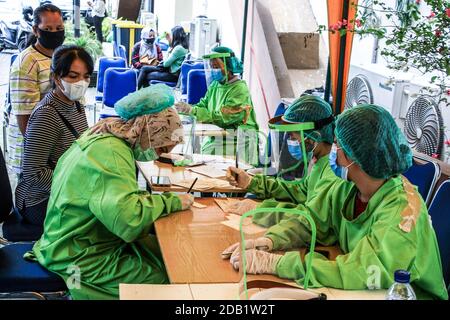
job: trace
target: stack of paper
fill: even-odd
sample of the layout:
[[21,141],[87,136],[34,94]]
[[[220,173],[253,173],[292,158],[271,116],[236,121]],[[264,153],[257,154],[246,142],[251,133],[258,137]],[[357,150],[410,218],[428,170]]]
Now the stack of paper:
[[[193,188],[194,191],[202,192],[207,191],[213,189],[228,189],[233,188],[227,181],[218,179],[208,178],[201,178],[200,180],[199,178]],[[172,185],[180,186],[185,188],[188,189],[190,188],[195,179],[187,179],[178,181],[172,183]]]

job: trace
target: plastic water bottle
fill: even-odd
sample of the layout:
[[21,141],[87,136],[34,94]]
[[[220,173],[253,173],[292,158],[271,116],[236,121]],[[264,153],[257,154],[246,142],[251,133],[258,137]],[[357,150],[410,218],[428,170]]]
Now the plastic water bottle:
[[416,300],[416,296],[413,289],[410,284],[410,272],[403,270],[397,270],[394,274],[394,283],[389,289],[386,296],[386,300]]

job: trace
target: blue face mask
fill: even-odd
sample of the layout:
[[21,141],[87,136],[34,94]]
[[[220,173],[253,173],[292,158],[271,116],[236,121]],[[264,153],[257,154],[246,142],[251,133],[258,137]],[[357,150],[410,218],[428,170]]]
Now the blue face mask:
[[221,69],[212,69],[211,72],[211,77],[212,81],[224,82],[225,78],[223,74]]
[[333,144],[332,147],[331,151],[329,155],[329,163],[331,168],[335,175],[346,181],[348,181],[348,169],[353,163],[353,162],[349,165],[345,167],[341,166],[337,164],[337,149],[338,151],[336,144]]
[[[297,140],[288,139],[287,142],[288,150],[292,157],[297,160],[303,160],[303,153],[301,145],[299,141]],[[308,161],[312,158],[315,147],[311,150],[312,151],[307,152],[307,159]],[[308,150],[308,148],[305,149]]]

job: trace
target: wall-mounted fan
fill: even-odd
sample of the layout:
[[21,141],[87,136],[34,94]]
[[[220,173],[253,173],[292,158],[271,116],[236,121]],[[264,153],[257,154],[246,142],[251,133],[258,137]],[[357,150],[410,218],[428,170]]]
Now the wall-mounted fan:
[[348,84],[346,94],[345,107],[343,108],[347,109],[351,108],[357,105],[364,104],[373,104],[373,96],[371,87],[367,77],[361,74],[357,74]]
[[431,96],[421,95],[412,103],[407,112],[405,122],[404,132],[407,140],[411,147],[419,152],[432,156],[433,154],[437,154],[441,155],[441,151],[443,146],[444,135],[443,130],[443,120],[438,106],[436,102]]

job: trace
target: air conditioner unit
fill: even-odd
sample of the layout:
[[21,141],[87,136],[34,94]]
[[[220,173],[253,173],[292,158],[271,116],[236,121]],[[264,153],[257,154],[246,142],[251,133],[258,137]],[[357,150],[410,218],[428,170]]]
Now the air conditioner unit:
[[347,89],[345,108],[350,108],[358,104],[371,103],[379,105],[383,107],[391,113],[395,120],[399,123],[400,109],[404,95],[404,87],[409,84],[410,80],[412,79],[412,75],[393,71],[382,65],[376,64],[366,64],[362,65],[351,65],[349,72],[349,81]]
[[411,81],[404,89],[405,102],[401,105],[400,114],[400,120],[403,125],[405,136],[412,147],[418,151],[431,156],[435,153],[442,160],[450,163],[450,159],[444,156],[450,149],[443,142],[450,137],[450,107],[444,102],[439,103],[438,88],[434,85],[425,77],[414,77]]
[[191,22],[190,29],[190,49],[191,53],[194,58],[202,58],[202,56],[210,52],[210,48],[214,47],[217,43],[218,27],[217,20],[213,19],[203,18],[196,18]]

